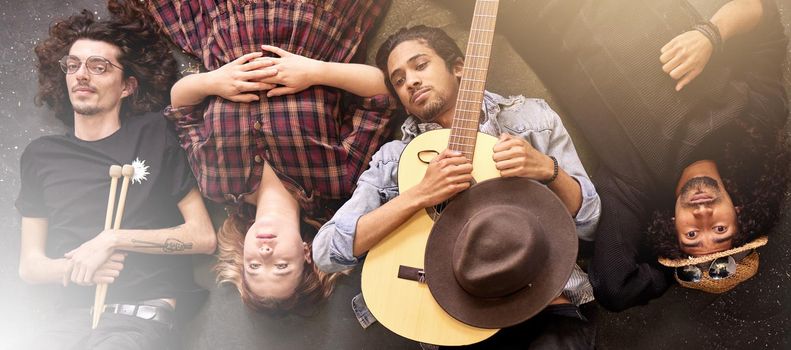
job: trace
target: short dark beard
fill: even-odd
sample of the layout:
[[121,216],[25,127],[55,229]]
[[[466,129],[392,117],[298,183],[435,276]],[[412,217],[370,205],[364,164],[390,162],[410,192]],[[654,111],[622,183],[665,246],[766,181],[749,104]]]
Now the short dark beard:
[[719,194],[720,192],[719,182],[711,177],[705,176],[700,176],[689,179],[682,187],[679,192],[679,196],[683,196],[687,193],[701,187],[709,188],[713,189],[716,194]]
[[96,106],[92,106],[80,107],[72,105],[74,112],[83,116],[92,116],[97,114],[102,110]]
[[[783,205],[791,174],[788,170],[788,165],[791,161],[791,149],[787,145],[786,133],[782,130],[758,128],[756,134],[751,133],[735,138],[729,138],[722,150],[718,163],[722,181],[721,190],[727,192],[734,205],[740,208],[737,217],[738,230],[733,239],[733,246],[738,247],[762,235],[783,234],[776,228],[782,213],[787,212]],[[675,225],[671,219],[674,214],[672,206],[656,207],[646,237],[658,255],[670,258],[685,258],[679,247]],[[745,169],[753,170],[746,175]]]
[[422,114],[419,118],[425,123],[430,122],[434,122],[442,111],[446,104],[446,102],[443,97],[437,96],[435,100],[431,101],[427,101]]

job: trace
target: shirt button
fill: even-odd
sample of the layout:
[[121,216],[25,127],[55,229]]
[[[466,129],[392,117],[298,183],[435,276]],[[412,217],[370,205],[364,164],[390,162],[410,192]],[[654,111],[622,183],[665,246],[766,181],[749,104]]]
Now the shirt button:
[[254,158],[254,159],[256,163],[260,163],[264,160],[263,159],[260,155],[256,155]]
[[262,127],[262,125],[260,121],[256,121],[253,126],[255,130],[260,131]]

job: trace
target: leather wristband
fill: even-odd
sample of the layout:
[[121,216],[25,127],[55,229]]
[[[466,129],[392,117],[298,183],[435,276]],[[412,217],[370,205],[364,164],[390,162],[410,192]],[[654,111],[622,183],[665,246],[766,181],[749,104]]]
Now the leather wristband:
[[552,177],[546,180],[540,182],[545,185],[548,185],[554,181],[557,177],[559,173],[559,167],[557,159],[553,156],[549,156],[549,157],[553,162],[554,168]]
[[718,27],[709,21],[703,21],[693,26],[693,30],[695,30],[701,33],[712,43],[713,51],[715,53],[720,53],[723,49],[723,41]]

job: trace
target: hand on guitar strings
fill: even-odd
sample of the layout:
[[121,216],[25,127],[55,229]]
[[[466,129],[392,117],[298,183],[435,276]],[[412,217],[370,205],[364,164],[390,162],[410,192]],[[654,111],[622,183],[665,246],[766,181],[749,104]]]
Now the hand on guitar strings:
[[497,170],[499,170],[502,177],[523,177],[539,181],[545,181],[553,177],[554,171],[554,162],[550,157],[533,148],[531,144],[522,138],[504,133],[500,135],[498,142],[493,149],[494,153],[493,158]]
[[446,149],[430,161],[428,167],[424,176],[420,183],[414,187],[424,207],[434,206],[447,200],[456,194],[470,187],[473,178],[471,173],[473,168],[469,160],[460,152],[450,150]]

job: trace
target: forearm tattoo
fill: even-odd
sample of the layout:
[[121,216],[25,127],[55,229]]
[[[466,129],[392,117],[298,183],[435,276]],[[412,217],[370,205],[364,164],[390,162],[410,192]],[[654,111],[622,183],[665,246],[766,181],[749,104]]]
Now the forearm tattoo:
[[134,239],[130,240],[135,248],[161,248],[163,252],[169,253],[172,252],[179,252],[192,249],[193,243],[186,243],[174,238],[167,238],[164,243],[151,242]]

